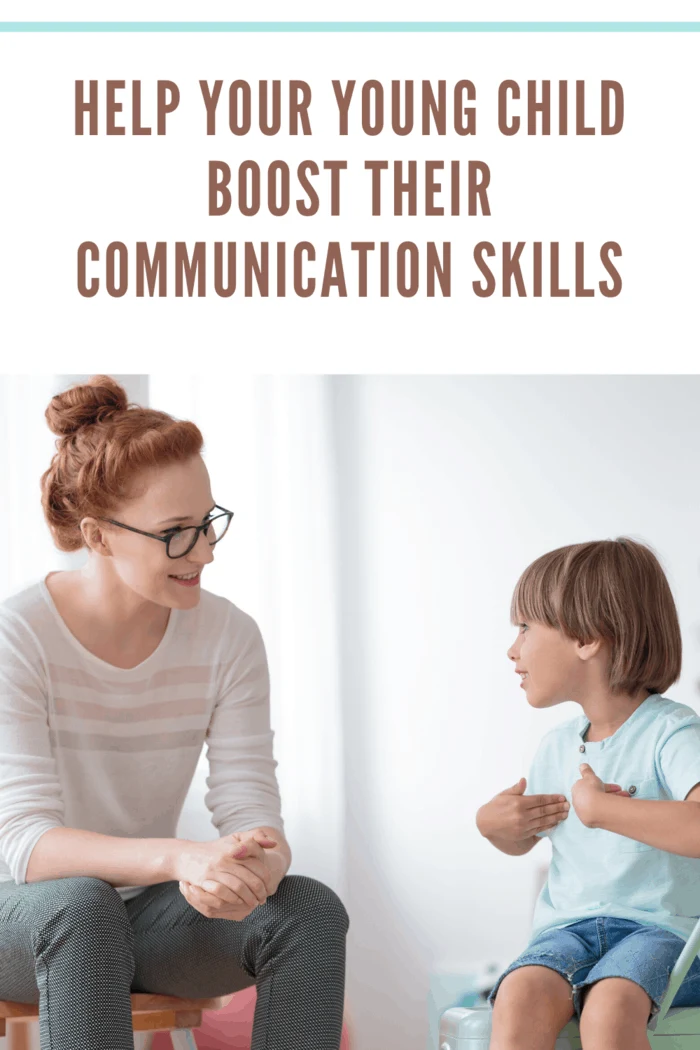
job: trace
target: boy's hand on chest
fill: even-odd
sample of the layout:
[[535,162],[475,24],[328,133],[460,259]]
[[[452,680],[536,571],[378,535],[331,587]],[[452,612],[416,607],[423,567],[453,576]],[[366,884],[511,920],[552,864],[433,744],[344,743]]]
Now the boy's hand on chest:
[[580,765],[581,778],[572,784],[572,804],[577,815],[582,823],[587,827],[593,828],[599,825],[606,802],[606,795],[615,794],[621,796],[630,797],[629,792],[625,791],[617,784],[606,784],[599,778],[588,764],[584,763]]

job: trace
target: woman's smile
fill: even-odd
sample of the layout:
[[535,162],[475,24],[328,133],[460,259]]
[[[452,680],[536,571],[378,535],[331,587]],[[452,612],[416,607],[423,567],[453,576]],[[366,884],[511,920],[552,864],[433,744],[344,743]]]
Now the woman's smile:
[[180,585],[189,587],[198,586],[200,582],[201,569],[195,572],[179,575],[170,575],[170,578],[175,582]]

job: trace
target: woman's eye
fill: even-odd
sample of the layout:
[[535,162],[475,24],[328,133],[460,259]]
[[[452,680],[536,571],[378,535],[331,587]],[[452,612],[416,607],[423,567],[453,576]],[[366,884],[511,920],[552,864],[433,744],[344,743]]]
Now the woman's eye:
[[520,631],[523,632],[527,630],[529,625],[522,623],[520,624],[519,625]]

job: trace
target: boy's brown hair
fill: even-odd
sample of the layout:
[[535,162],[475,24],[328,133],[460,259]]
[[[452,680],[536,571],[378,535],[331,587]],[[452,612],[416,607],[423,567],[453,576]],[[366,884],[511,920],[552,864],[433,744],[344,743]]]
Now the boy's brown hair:
[[680,677],[682,645],[677,612],[668,581],[654,551],[644,544],[623,537],[615,540],[594,541],[559,548],[538,558],[523,573],[515,588],[511,606],[511,618],[514,623],[525,620],[546,624],[583,643],[601,639],[611,645],[610,686],[613,692],[634,694],[644,687],[651,693],[662,693]]

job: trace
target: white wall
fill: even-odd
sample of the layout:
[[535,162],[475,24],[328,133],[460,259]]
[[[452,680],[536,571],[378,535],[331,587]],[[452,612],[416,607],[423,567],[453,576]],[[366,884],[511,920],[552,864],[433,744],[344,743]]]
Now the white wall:
[[675,699],[697,706],[700,501],[698,490],[700,377],[410,377],[334,379],[341,535],[346,779],[346,877],[351,918],[349,988],[360,1050],[416,1050],[425,1046],[427,982],[430,969],[466,969],[490,957],[508,961],[522,948],[528,930],[537,866],[546,860],[546,844],[524,858],[504,857],[478,836],[473,815],[481,803],[522,776],[538,739],[551,724],[576,713],[572,705],[542,713],[529,709],[505,654],[513,633],[509,623],[509,597],[520,571],[540,553],[565,543],[629,534],[656,547],[668,569],[684,629],[685,665],[682,682],[670,692]]

